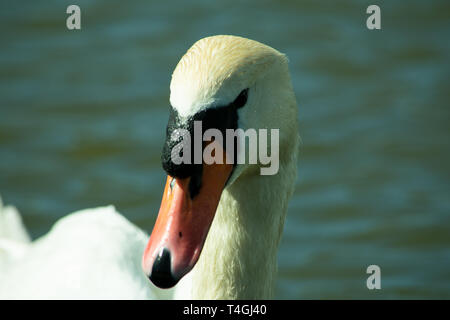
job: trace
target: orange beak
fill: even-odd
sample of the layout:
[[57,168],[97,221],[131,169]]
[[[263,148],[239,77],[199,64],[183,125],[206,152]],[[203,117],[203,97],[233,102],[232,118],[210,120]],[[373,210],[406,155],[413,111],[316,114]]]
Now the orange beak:
[[214,217],[224,187],[233,169],[233,164],[214,164],[208,165],[203,163],[203,168],[200,191],[192,200],[189,190],[190,178],[178,179],[168,176],[158,216],[149,241],[143,256],[143,269],[155,285],[162,288],[169,288],[173,286],[194,267],[199,258],[206,238]]

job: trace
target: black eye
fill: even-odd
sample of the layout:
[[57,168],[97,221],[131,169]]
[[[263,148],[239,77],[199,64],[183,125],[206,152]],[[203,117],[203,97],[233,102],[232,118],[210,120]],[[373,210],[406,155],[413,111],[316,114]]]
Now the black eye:
[[233,104],[236,108],[241,108],[246,104],[248,96],[248,88],[247,88],[243,90],[234,101]]

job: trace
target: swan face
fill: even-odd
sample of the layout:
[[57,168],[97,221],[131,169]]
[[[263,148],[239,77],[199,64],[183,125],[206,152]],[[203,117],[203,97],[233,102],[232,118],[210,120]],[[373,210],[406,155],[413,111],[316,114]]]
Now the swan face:
[[[226,156],[231,151],[227,148],[226,129],[279,129],[279,145],[289,138],[283,128],[296,126],[297,116],[295,97],[291,86],[286,57],[274,49],[255,41],[235,36],[215,36],[202,39],[195,43],[181,59],[172,75],[170,101],[171,105],[169,123],[167,129],[167,137],[162,156],[163,167],[169,176],[167,180],[159,215],[143,257],[143,268],[153,282],[159,287],[171,287],[193,268],[199,257],[224,188],[234,183],[243,173],[258,174],[259,163],[245,164],[226,163]],[[183,129],[194,137],[195,121],[202,121],[202,134],[208,129],[217,129],[223,133],[223,140],[200,144],[202,150],[213,144],[219,149],[223,150],[223,163],[206,164],[205,162],[194,163],[195,142],[189,145],[192,161],[188,164],[174,164],[172,152],[180,140],[173,138],[173,131]],[[249,153],[249,144],[238,151]],[[234,156],[236,161],[238,153],[235,148]]]
[[[247,100],[244,106],[236,110],[237,124],[234,129],[239,128],[245,131],[249,129],[279,129],[279,142],[292,138],[285,135],[293,132],[292,128],[297,125],[297,106],[291,83],[286,56],[271,47],[249,39],[233,36],[215,36],[202,39],[195,43],[181,59],[172,75],[170,100],[173,111],[177,113],[177,121],[187,124],[203,112],[213,113],[215,109],[229,109],[243,91],[247,89]],[[236,165],[228,184],[233,183],[240,174],[247,170],[257,170],[258,166],[248,165],[247,161],[242,165]],[[250,154],[248,143],[238,150],[246,155]],[[268,155],[272,152],[269,142]]]

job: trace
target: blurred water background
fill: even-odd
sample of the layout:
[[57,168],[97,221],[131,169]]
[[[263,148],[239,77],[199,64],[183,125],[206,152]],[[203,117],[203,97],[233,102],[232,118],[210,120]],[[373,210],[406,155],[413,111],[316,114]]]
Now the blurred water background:
[[[216,34],[234,34],[261,41],[287,54],[300,110],[302,145],[296,191],[291,203],[279,254],[279,274],[276,297],[280,299],[378,298],[450,298],[450,158],[449,59],[450,3],[446,1],[380,1],[382,31],[369,31],[366,27],[368,1],[172,1],[77,1],[82,13],[82,31],[67,31],[65,10],[72,1],[5,1],[0,2],[0,192],[5,202],[18,207],[33,238],[43,235],[57,219],[78,209],[114,204],[128,219],[150,232],[159,208],[165,176],[160,164],[160,156],[168,114],[169,85],[172,72],[181,56],[197,39]],[[366,267],[372,264],[381,266],[382,290],[366,289]]]

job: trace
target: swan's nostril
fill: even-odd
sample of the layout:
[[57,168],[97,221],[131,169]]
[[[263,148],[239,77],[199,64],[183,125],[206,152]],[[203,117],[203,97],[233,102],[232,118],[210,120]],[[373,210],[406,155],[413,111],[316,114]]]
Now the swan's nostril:
[[161,288],[168,288],[173,287],[177,283],[179,279],[176,279],[173,275],[171,269],[171,256],[170,251],[166,248],[162,248],[160,252],[154,261],[151,273],[149,277],[152,282],[157,286]]

